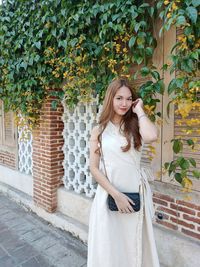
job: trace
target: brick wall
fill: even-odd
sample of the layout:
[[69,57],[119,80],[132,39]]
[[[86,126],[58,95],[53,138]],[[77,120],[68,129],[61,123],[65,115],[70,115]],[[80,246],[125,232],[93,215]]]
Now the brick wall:
[[[153,196],[153,200],[155,205],[156,215],[156,223],[160,224],[166,227],[171,229],[176,230],[186,235],[200,240],[200,206],[194,204],[186,201],[176,199],[167,195],[155,192],[154,192]],[[163,215],[163,219],[159,219],[159,214]]]
[[54,212],[57,207],[57,189],[62,182],[61,179],[63,176],[63,168],[62,164],[64,157],[62,149],[63,145],[63,139],[62,135],[63,127],[63,123],[61,117],[63,113],[63,109],[61,105],[56,110],[52,110],[51,106],[51,102],[52,98],[49,98],[46,102],[41,112],[40,123],[39,127],[33,131],[33,197],[35,204],[43,208],[49,212]]
[[0,151],[0,165],[3,165],[10,168],[15,169],[18,167],[16,166],[17,164],[15,153],[11,153],[7,151]]

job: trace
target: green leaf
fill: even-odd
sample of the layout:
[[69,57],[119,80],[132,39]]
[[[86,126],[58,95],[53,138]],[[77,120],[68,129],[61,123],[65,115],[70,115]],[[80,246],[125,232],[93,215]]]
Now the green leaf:
[[34,61],[37,62],[40,60],[40,55],[37,54],[34,58]]
[[184,34],[188,36],[192,34],[193,30],[192,27],[186,27],[184,30]]
[[148,3],[144,3],[138,7],[141,7],[139,8],[149,7],[149,4]]
[[156,92],[163,95],[165,86],[163,82],[163,80],[161,80],[157,81],[154,85],[155,89]]
[[32,56],[29,60],[28,64],[31,66],[33,65],[33,58]]
[[54,29],[52,30],[52,34],[55,38],[57,36],[56,31],[56,29]]
[[156,6],[158,10],[159,9],[161,8],[163,3],[160,1],[159,0]]
[[145,50],[147,56],[149,56],[149,57],[153,55],[153,51],[154,52],[152,47],[147,47]]
[[192,0],[192,3],[194,7],[198,7],[200,4],[200,0]]
[[200,177],[200,172],[197,170],[193,170],[192,172],[194,177],[199,179]]
[[172,102],[172,100],[168,102],[167,107],[167,115],[169,119],[170,111],[170,106]]
[[142,67],[140,71],[142,75],[142,76],[146,76],[150,73],[150,69],[147,67],[143,67],[143,69]]
[[[73,47],[77,44],[78,40],[78,38],[75,38],[70,41],[70,45]],[[66,41],[66,40],[65,39],[65,41]]]
[[54,100],[51,102],[51,106],[53,110],[56,110],[58,105],[58,101]]
[[23,67],[26,71],[27,67],[27,62],[23,62],[20,64],[22,68]]
[[172,161],[169,166],[168,170],[169,176],[173,173],[171,172],[174,172],[176,169],[176,164]]
[[188,145],[190,146],[194,146],[194,141],[192,139],[188,139],[187,142]]
[[183,169],[184,170],[189,169],[189,161],[183,158],[182,158],[179,165],[180,165],[181,169]]
[[179,46],[180,44],[178,41],[172,48],[170,53],[172,54],[175,48]]
[[182,89],[183,86],[185,81],[185,80],[184,76],[183,78],[178,78],[176,79],[176,83],[177,87]]
[[153,8],[155,7],[150,7],[148,10],[151,17],[153,17],[155,9]]
[[40,51],[41,46],[41,42],[39,41],[34,43],[35,47],[39,49]]
[[166,70],[168,69],[168,64],[164,64],[161,69],[165,71]]
[[67,44],[67,40],[59,40],[58,45],[58,47],[61,47],[66,48],[68,43]]
[[160,78],[160,73],[159,75],[158,71],[152,71],[151,73],[152,77],[156,80],[159,80]]
[[188,16],[195,25],[196,23],[198,14],[197,13],[197,9],[193,7],[189,6],[191,7],[187,7],[186,10]]
[[175,180],[179,183],[183,182],[182,181],[182,177],[180,173],[175,173]]
[[165,10],[164,10],[160,12],[159,15],[160,19],[161,18],[162,20],[165,15]]
[[177,154],[181,151],[183,147],[183,143],[179,140],[174,140],[173,147],[173,151]]
[[191,53],[191,57],[197,60],[199,59],[199,55],[198,51],[195,51]]
[[137,40],[137,44],[140,45],[144,44],[145,42],[145,38],[143,37],[138,37]]
[[141,23],[136,23],[134,28],[136,33],[137,33],[141,25]]
[[136,80],[139,73],[138,69],[134,74],[133,77],[134,80]]
[[142,63],[143,59],[143,57],[138,57],[136,60],[137,64],[140,65]]
[[129,41],[129,44],[128,44],[130,48],[134,46],[136,39],[136,37],[134,36],[132,36]]
[[169,95],[174,92],[174,91],[177,87],[176,83],[176,79],[172,79],[168,86],[168,93]]
[[193,167],[196,167],[196,162],[193,158],[189,158],[189,161]]
[[176,26],[178,26],[185,25],[186,24],[186,20],[184,16],[178,16],[176,20]]

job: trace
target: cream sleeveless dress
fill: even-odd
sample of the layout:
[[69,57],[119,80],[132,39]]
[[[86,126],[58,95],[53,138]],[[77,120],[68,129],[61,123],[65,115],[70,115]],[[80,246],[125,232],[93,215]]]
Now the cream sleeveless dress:
[[[122,192],[138,192],[140,189],[141,201],[141,211],[128,214],[111,211],[108,209],[107,202],[108,193],[98,184],[97,189],[91,208],[89,224],[88,247],[88,254],[87,267],[159,267],[159,263],[154,236],[152,224],[152,219],[154,214],[151,191],[147,180],[147,176],[144,170],[140,168],[141,152],[136,151],[133,147],[127,152],[122,152],[121,147],[127,144],[125,137],[120,132],[118,127],[109,121],[102,135],[102,147],[108,178],[113,185]],[[105,173],[102,162],[101,161],[100,166],[101,171]]]

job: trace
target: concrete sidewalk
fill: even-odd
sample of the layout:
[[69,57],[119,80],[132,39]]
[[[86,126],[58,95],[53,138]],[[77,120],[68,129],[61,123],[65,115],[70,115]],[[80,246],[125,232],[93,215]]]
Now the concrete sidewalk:
[[0,193],[0,266],[5,267],[48,267],[52,266],[59,267],[86,267],[87,248],[85,244],[75,238],[66,232],[58,229],[50,225],[31,212],[27,211],[4,195]]

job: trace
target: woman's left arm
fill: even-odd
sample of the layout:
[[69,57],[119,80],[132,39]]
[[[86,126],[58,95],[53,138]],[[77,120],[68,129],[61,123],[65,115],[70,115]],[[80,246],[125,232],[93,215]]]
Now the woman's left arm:
[[140,98],[133,102],[132,111],[137,114],[138,118],[139,126],[139,130],[142,138],[145,143],[149,143],[157,140],[158,138],[158,130],[154,123],[153,124],[145,113],[143,109],[143,102]]

